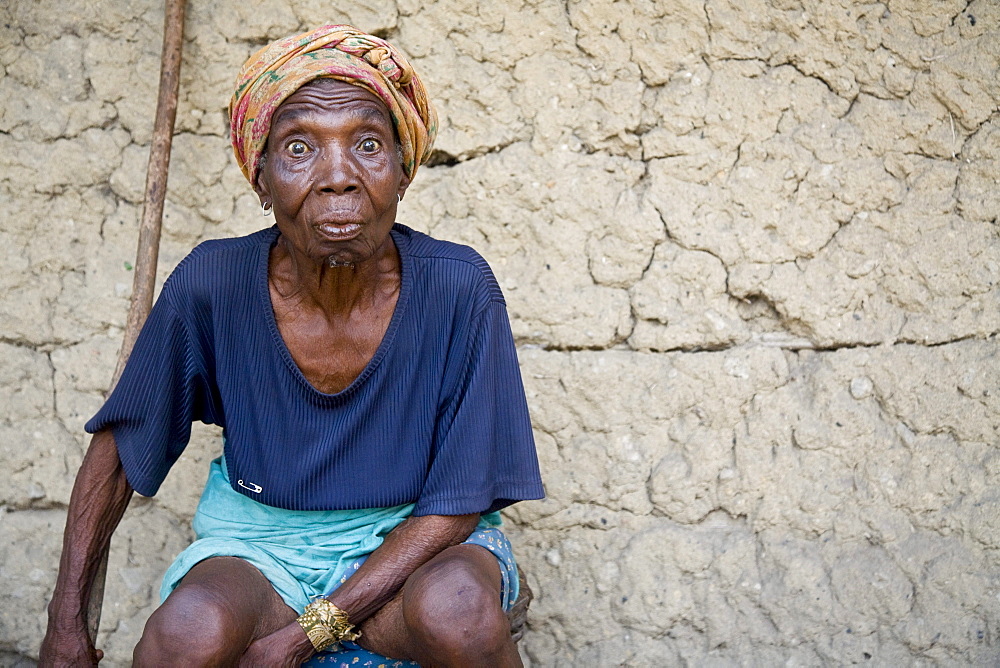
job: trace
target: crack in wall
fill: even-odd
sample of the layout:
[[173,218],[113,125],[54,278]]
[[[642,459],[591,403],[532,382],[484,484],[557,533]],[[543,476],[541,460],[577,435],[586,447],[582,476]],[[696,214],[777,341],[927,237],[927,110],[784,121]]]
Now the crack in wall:
[[[981,334],[968,335],[934,342],[928,342],[922,339],[897,338],[892,340],[872,342],[849,342],[822,344],[799,340],[762,342],[752,340],[744,343],[695,346],[682,346],[650,350],[640,350],[629,345],[628,349],[635,352],[668,355],[683,353],[717,353],[728,354],[734,351],[767,348],[778,348],[792,352],[808,351],[820,354],[850,350],[867,349],[874,350],[897,347],[912,346],[930,349],[960,344],[971,341],[985,341],[1000,338],[1000,330]],[[606,352],[616,349],[621,342],[607,346],[563,346],[551,344],[540,344],[534,341],[518,339],[516,343],[518,350],[539,349],[549,352],[567,353],[580,352]]]

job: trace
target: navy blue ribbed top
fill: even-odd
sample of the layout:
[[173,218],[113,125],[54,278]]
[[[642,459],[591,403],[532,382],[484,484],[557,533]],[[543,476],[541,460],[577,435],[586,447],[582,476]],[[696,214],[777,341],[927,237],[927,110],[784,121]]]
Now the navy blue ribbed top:
[[202,243],[178,265],[163,287],[114,393],[85,427],[91,433],[111,427],[129,483],[139,493],[152,497],[187,444],[193,420],[223,426],[228,474],[235,490],[266,505],[295,510],[355,509],[416,503],[414,515],[492,512],[519,500],[542,498],[543,493],[523,387],[502,293],[486,262],[474,250],[395,225],[391,233],[401,259],[401,285],[395,310],[382,342],[366,368],[348,388],[336,394],[319,393],[304,377],[281,338],[270,301],[267,272],[269,253],[280,232],[274,227],[243,237]]

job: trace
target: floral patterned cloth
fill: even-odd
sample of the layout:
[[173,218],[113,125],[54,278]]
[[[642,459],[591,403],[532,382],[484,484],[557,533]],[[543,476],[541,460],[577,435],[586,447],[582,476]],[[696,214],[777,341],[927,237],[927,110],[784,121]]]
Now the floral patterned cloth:
[[248,181],[254,185],[258,174],[260,158],[265,148],[273,113],[284,100],[303,85],[318,78],[333,78],[365,88],[381,99],[389,111],[402,147],[404,170],[411,181],[418,166],[429,158],[438,126],[437,113],[431,104],[423,83],[401,52],[388,42],[348,25],[326,25],[306,33],[281,39],[259,50],[241,68],[229,107],[232,143],[238,163]]

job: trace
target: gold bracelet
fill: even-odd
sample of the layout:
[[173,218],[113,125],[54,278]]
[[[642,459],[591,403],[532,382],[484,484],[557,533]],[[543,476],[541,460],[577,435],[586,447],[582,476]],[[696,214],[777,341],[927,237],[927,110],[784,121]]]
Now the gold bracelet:
[[298,617],[297,621],[316,650],[322,651],[342,640],[354,641],[361,635],[360,631],[354,633],[353,626],[349,623],[347,613],[340,609],[327,599],[322,597],[318,597],[305,607],[303,614]]

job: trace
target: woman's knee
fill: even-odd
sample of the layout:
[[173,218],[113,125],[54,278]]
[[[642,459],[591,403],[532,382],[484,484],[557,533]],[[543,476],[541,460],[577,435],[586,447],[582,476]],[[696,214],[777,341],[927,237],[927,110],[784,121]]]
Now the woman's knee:
[[500,604],[499,567],[492,555],[476,546],[460,546],[445,553],[418,571],[408,582],[403,593],[403,617],[410,632],[423,646],[435,648],[452,657],[464,657],[470,662],[476,662],[503,651],[507,644],[511,643],[508,622]]
[[222,665],[233,661],[246,648],[246,642],[240,639],[236,621],[224,602],[214,595],[194,587],[183,587],[176,590],[150,617],[146,624],[141,638],[134,652],[134,666],[152,665],[165,666],[173,665],[198,666]]

